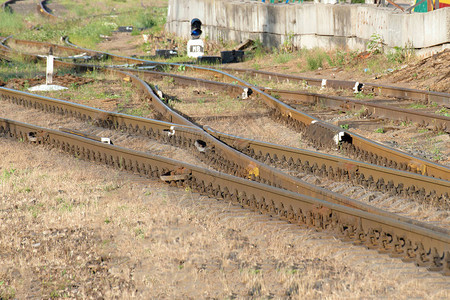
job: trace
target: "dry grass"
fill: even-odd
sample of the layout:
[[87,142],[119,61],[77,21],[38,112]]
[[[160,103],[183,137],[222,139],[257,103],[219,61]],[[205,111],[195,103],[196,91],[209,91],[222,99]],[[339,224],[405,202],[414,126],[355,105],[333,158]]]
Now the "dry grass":
[[400,298],[418,297],[431,298],[448,297],[448,280],[415,267],[370,251],[334,240],[331,236],[284,223],[201,196],[186,190],[178,189],[65,156],[56,151],[52,151],[0,139],[1,174],[0,223],[0,294],[2,298],[22,298],[33,296],[40,298],[76,297],[135,298],[268,298],[371,298],[375,297]]
[[244,100],[240,97],[235,97],[231,96],[225,92],[218,92],[195,86],[189,87],[176,85],[170,77],[159,81],[153,81],[152,84],[157,85],[166,95],[166,99],[170,106],[186,115],[195,118],[218,116],[235,116],[244,115],[248,113],[262,114],[268,111],[267,107],[258,101],[249,99]]

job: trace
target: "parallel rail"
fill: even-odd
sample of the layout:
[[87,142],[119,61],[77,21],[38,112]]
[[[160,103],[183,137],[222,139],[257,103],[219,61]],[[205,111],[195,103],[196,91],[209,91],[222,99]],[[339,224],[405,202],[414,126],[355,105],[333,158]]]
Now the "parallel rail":
[[[70,102],[27,93],[0,87],[0,99],[28,107],[75,117],[100,126],[142,135],[172,143],[173,145],[187,148],[192,147],[208,162],[218,169],[233,175],[247,178],[324,200],[333,202],[390,217],[425,226],[424,224],[381,210],[346,197],[311,185],[268,166],[257,160],[262,155],[261,150],[275,158],[277,154],[292,162],[292,165],[301,168],[309,164],[313,170],[318,169],[325,175],[334,177],[345,176],[373,185],[375,181],[379,188],[394,189],[398,192],[410,193],[424,199],[433,198],[441,202],[447,201],[450,182],[429,177],[359,163],[351,160],[323,155],[306,155],[307,151],[295,150],[289,152],[287,147],[283,147],[276,145],[269,145],[256,147],[257,143],[246,141],[247,145],[253,145],[244,151],[255,159],[238,152],[243,147],[236,147],[236,137],[230,144],[232,137],[207,129],[212,135],[205,132],[167,107],[153,92],[146,83],[131,74],[116,71],[139,87],[155,109],[163,116],[170,116],[172,121],[183,125],[175,124],[110,112]],[[213,135],[235,147],[237,151],[214,138]],[[383,178],[390,179],[385,184]],[[257,156],[251,149],[257,150]]]
[[[361,183],[371,186],[376,185],[381,189],[390,190],[395,190],[399,193],[405,193],[411,196],[418,195],[416,196],[431,199],[448,198],[448,182],[437,180],[437,184],[430,184],[428,180],[411,180],[406,177],[393,179],[389,175],[387,179],[375,171],[363,173],[351,169],[355,167],[339,168],[332,164],[324,164],[322,160],[318,162],[311,162],[311,168],[323,170],[321,172],[333,174],[337,172],[346,176],[352,177],[356,176]],[[150,92],[146,84],[140,80],[119,72],[126,80],[133,80],[141,89],[144,93],[149,93],[149,97],[152,101],[154,107],[162,116],[166,121],[193,126],[193,124],[163,104],[157,96]],[[269,169],[266,174],[258,175],[264,168],[258,168],[256,176],[260,176],[265,180],[274,184],[296,191],[298,190],[298,184],[286,184],[286,182],[291,182],[291,180],[279,180],[273,176],[273,170]],[[240,165],[244,176],[249,176],[251,172],[255,169],[255,161],[243,159],[233,154],[235,156],[232,160]],[[158,72],[139,71],[139,75],[148,74],[152,76],[159,76]],[[295,163],[300,157],[285,155],[287,160],[292,159]],[[242,91],[242,88],[234,85],[227,85],[232,89],[237,89],[238,93]],[[103,122],[120,124],[121,121],[113,121],[110,119]],[[132,126],[138,128],[145,128],[145,125],[139,124],[133,124]],[[342,163],[341,166],[354,166],[354,163]],[[73,65],[69,63],[56,62],[63,65]],[[210,85],[210,82],[200,81],[204,84]],[[187,78],[181,78],[186,82]],[[282,159],[282,154],[278,156]],[[113,70],[111,72],[118,72]]]
[[149,101],[162,115],[170,115],[173,122],[183,125],[179,126],[158,121],[116,113],[109,112],[65,101],[8,89],[0,87],[0,98],[22,106],[39,109],[49,112],[72,116],[103,127],[120,130],[164,140],[180,146],[188,147],[196,145],[197,152],[204,153],[203,159],[213,165],[218,169],[236,176],[247,178],[310,196],[364,210],[384,214],[394,215],[335,193],[319,188],[286,174],[249,157],[219,141],[190,122],[174,112],[162,102],[144,82],[131,74],[124,73],[123,76],[132,78],[135,84],[145,91]]
[[46,4],[47,0],[39,0],[38,4],[37,5],[37,9],[39,13],[45,17],[50,18],[48,19],[53,19],[55,20],[60,19],[59,17],[51,13],[46,6]]
[[430,200],[434,197],[437,203],[439,197],[442,197],[441,202],[445,202],[450,201],[449,195],[450,189],[450,182],[444,180],[374,165],[351,159],[295,148],[240,137],[219,132],[205,125],[204,129],[209,133],[230,146],[260,161],[265,161],[269,160],[287,167],[292,170],[303,171],[313,174],[317,174],[327,177],[332,177],[337,173],[335,180],[346,181],[352,180],[361,185],[367,188],[373,188],[385,192],[391,192],[405,195],[408,197],[416,197]]
[[[351,155],[363,159],[371,163],[377,164],[443,179],[450,180],[450,169],[444,166],[425,159],[419,158],[370,140],[351,132],[317,119],[311,116],[296,110],[241,79],[219,70],[206,68],[197,66],[184,65],[186,69],[189,68],[196,71],[211,74],[231,83],[236,82],[248,88],[252,89],[253,93],[262,99],[264,103],[276,111],[279,117],[284,120],[291,126],[304,132],[306,137],[308,138],[319,147],[336,147],[336,136],[342,136],[343,138],[340,142],[345,150]],[[158,66],[175,67],[184,66],[181,64],[174,64],[159,62],[152,62],[144,60],[115,55],[107,53],[110,58],[133,64],[142,64]],[[66,43],[83,51],[92,51],[69,43],[66,38]],[[104,54],[103,52],[96,52]]]
[[0,119],[0,135],[49,147],[56,148],[82,159],[99,162],[114,167],[149,177],[160,177],[174,170],[184,169],[184,174],[189,174],[184,181],[177,181],[177,185],[186,185],[196,191],[238,203],[245,207],[287,220],[296,224],[303,224],[320,229],[332,230],[340,237],[345,240],[349,240],[408,261],[415,261],[418,265],[426,267],[430,270],[440,272],[446,275],[450,275],[450,237],[449,233],[444,233],[341,205],[302,195],[267,185],[214,171],[201,168],[174,160],[162,157],[97,142],[93,140],[63,132],[40,127],[5,119]]
[[[281,218],[293,223],[310,226],[319,229],[332,230],[342,239],[352,241],[405,260],[412,261],[431,270],[450,275],[450,236],[446,230],[440,230],[403,218],[390,216],[385,213],[379,213],[375,208],[364,212],[361,207],[355,208],[335,203],[309,196],[261,183],[190,165],[179,161],[101,143],[84,137],[0,118],[0,135],[50,147],[56,148],[82,159],[104,163],[111,166],[149,177],[159,178],[182,169],[184,174],[189,174],[182,180],[175,181],[179,185],[188,186],[195,191],[234,202],[257,211]],[[23,96],[19,97],[9,95],[8,100],[24,105],[92,120],[103,126],[120,127],[129,131],[157,135],[167,138],[176,144],[183,144],[201,151],[193,139],[187,141],[186,137],[190,134],[192,139],[198,136],[208,139],[207,135],[182,117],[175,114],[167,108],[159,108],[172,119],[186,125],[182,126],[161,122],[154,122],[155,126],[161,126],[156,131],[152,128],[148,130],[140,120],[133,120],[126,117],[105,112],[94,111],[87,108],[73,107],[63,109],[57,105],[48,103],[44,104],[25,100]],[[266,94],[256,88],[256,93],[267,100],[267,104],[277,109],[283,117],[300,122],[305,126],[318,123],[308,115],[289,110]],[[270,145],[239,139],[207,130],[216,136],[231,143],[238,144],[247,143],[246,150],[252,152],[264,150],[269,154]],[[434,176],[440,173],[427,165],[425,170],[421,167],[417,170],[423,173],[431,172]],[[252,179],[258,180],[260,176],[252,169],[245,174],[252,175]],[[321,125],[334,133],[336,129],[327,124]],[[185,132],[186,136],[175,136],[176,131]],[[161,106],[155,95],[154,106]],[[229,166],[223,163],[222,168],[230,170]],[[124,78],[135,78],[124,73]],[[352,144],[358,136],[352,135]],[[140,81],[141,88],[145,88],[145,83]],[[250,87],[250,85],[238,80],[245,86]],[[358,168],[363,169],[363,164],[359,163]],[[265,181],[276,186],[275,182]],[[214,148],[220,145],[214,142]],[[259,165],[260,169],[264,169],[264,165]],[[318,193],[325,197],[330,195]],[[208,147],[202,144],[203,149]],[[281,150],[287,153],[287,149]]]
[[[63,150],[74,153],[81,157],[103,162],[145,175],[160,176],[182,168],[191,170],[191,176],[185,183],[200,191],[235,201],[259,211],[268,212],[296,223],[304,223],[322,228],[335,228],[347,238],[366,245],[408,260],[415,260],[417,264],[425,266],[432,270],[449,274],[449,236],[448,231],[407,219],[372,208],[366,211],[361,204],[341,202],[330,203],[338,199],[326,198],[329,193],[317,193],[327,199],[314,202],[318,198],[301,194],[304,190],[297,189],[295,193],[277,188],[269,185],[281,186],[288,182],[278,181],[279,172],[259,164],[257,175],[253,165],[247,164],[254,168],[247,169],[243,168],[250,160],[235,153],[233,159],[228,162],[221,155],[228,152],[224,147],[217,151],[220,146],[188,121],[167,108],[159,108],[175,122],[180,122],[183,126],[164,124],[158,133],[144,124],[127,124],[128,119],[121,116],[114,116],[110,113],[96,111],[93,116],[87,116],[76,109],[61,110],[53,104],[33,105],[37,108],[93,120],[101,126],[121,128],[136,133],[152,134],[168,140],[175,144],[188,146],[201,151],[196,143],[200,137],[208,142],[204,146],[211,142],[211,160],[221,160],[218,165],[228,172],[235,170],[235,175],[249,177],[262,183],[228,175],[233,181],[246,186],[231,186],[228,181],[195,173],[195,167],[178,162],[164,167],[153,166],[147,160],[147,164],[124,152],[120,152],[122,156],[115,152],[100,150],[96,147],[115,147],[108,145],[99,145],[94,141],[90,141],[92,148],[86,145],[79,147],[68,141],[64,143],[57,139],[53,139],[47,134],[48,130],[36,129],[30,135],[30,128],[17,130],[18,124],[11,132],[11,121],[5,121],[1,130],[10,136],[45,144],[49,141],[53,145],[59,145]],[[160,100],[143,81],[131,75],[123,73],[122,77],[135,82],[151,95],[151,100],[156,107],[161,106]],[[16,97],[9,99],[26,106],[33,106],[31,102]],[[303,199],[302,204],[289,198],[289,195]],[[282,194],[273,195],[269,190],[274,188]],[[191,136],[190,141],[179,134],[183,133]],[[290,179],[291,184],[297,181]],[[168,163],[166,158],[164,162],[158,164]],[[266,180],[271,177],[274,181]],[[135,123],[143,120],[134,120]]]
[[[336,80],[332,79],[323,79],[307,77],[295,75],[289,75],[265,71],[244,69],[223,66],[222,69],[233,73],[270,80],[282,82],[284,81],[293,82],[315,86],[325,86],[331,88],[338,89],[356,90],[367,92],[372,92],[376,95],[390,97],[394,97],[402,99],[408,99],[430,103],[436,103],[450,108],[450,94],[446,93],[422,90],[408,88],[398,87],[375,83],[366,83],[354,81]],[[323,85],[324,81],[325,80],[325,85]]]
[[292,91],[275,89],[259,88],[263,91],[267,92],[273,96],[277,95],[284,100],[290,100],[306,102],[317,104],[332,108],[347,110],[359,110],[363,109],[367,110],[368,114],[376,117],[387,118],[391,120],[403,121],[416,123],[423,126],[429,126],[438,131],[442,130],[443,131],[450,132],[450,117],[431,114],[409,109],[405,109],[364,101],[356,100],[338,96],[332,96],[308,92]]

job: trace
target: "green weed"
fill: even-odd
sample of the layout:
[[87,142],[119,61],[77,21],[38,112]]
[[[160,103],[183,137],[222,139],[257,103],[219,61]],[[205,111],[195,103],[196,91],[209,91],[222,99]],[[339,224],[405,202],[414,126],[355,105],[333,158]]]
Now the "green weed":
[[400,123],[400,125],[405,127],[411,125],[411,122],[403,121]]
[[283,64],[288,62],[292,60],[293,58],[292,54],[290,53],[280,53],[276,55],[274,59],[277,64]]
[[45,66],[42,64],[31,64],[24,59],[24,58],[20,56],[16,56],[12,55],[11,58],[11,62],[8,62],[0,60],[0,80],[7,81],[14,78],[32,78],[39,74],[45,75]]
[[116,190],[120,188],[120,185],[116,184],[109,184],[105,185],[102,189],[104,190],[102,191],[110,192]]
[[326,53],[326,52],[321,49],[317,48],[312,50],[307,53],[306,58],[307,65],[309,70],[316,70],[323,67],[323,64],[324,60],[328,60],[330,59]]
[[367,45],[367,50],[373,54],[378,54],[383,53],[383,40],[380,34],[379,34],[373,33],[375,34],[372,34]]
[[30,212],[31,212],[33,218],[37,218],[40,212],[42,212],[44,205],[41,203],[37,203],[26,207],[26,209]]
[[262,43],[261,40],[257,39],[254,43],[254,48],[255,46],[254,53],[254,57],[258,59],[263,58],[266,53],[267,52]]
[[360,117],[366,114],[367,112],[367,110],[365,106],[362,107],[362,108],[355,112],[355,115],[358,117]]
[[135,236],[140,238],[143,239],[145,238],[144,230],[140,228],[136,228],[134,234],[135,232]]
[[13,14],[7,11],[0,11],[0,36],[8,36],[12,34],[16,34],[16,33],[21,31],[25,28],[24,17],[18,14]]
[[145,29],[148,33],[154,33],[162,31],[166,22],[167,8],[161,8],[153,8],[150,10],[141,10],[137,11],[127,14],[123,14],[118,17],[115,21],[120,26],[128,26],[130,25],[139,30]]
[[[11,299],[16,299],[15,294],[16,296],[16,291],[12,287],[8,287],[10,288],[5,289],[2,291],[0,291],[0,299],[6,299],[4,300]],[[2,280],[2,286],[4,282]]]
[[0,175],[1,175],[0,177],[0,181],[5,181],[9,180],[16,171],[16,169],[11,167],[12,168],[8,169],[3,170],[3,171]]
[[338,50],[335,54],[334,56],[333,65],[336,66],[341,67],[345,64],[346,60],[346,53],[342,51]]
[[402,63],[406,61],[409,61],[415,54],[414,50],[412,46],[413,45],[407,45],[404,47],[394,47],[387,55],[388,60],[394,63]]
[[385,133],[384,128],[378,128],[374,131],[377,133]]
[[440,149],[436,147],[434,147],[432,151],[433,153],[433,159],[438,160],[436,161],[442,160],[442,153]]
[[78,45],[82,45],[86,47],[94,48],[96,44],[100,43],[102,40],[101,35],[110,35],[112,31],[117,28],[113,24],[102,22],[104,20],[100,19],[87,24],[85,26],[74,28],[70,34],[71,41]]
[[440,109],[435,112],[436,114],[448,117],[450,117],[450,110],[447,108],[444,107]]
[[293,42],[294,37],[294,33],[292,32],[290,32],[287,36],[282,45],[281,46],[280,51],[283,53],[291,53],[295,51],[296,49]]
[[17,192],[22,193],[29,193],[33,190],[31,188],[27,187],[23,188],[18,190],[20,191]]
[[414,103],[416,104],[412,104],[408,106],[408,108],[413,109],[422,109],[427,107],[427,105],[419,103]]
[[354,93],[354,97],[357,99],[371,99],[375,96],[373,95],[375,94],[371,93],[366,94],[362,92],[359,92],[355,94]]
[[255,64],[252,64],[252,68],[256,70],[259,70],[261,67],[261,65],[257,63],[253,63]]
[[60,298],[60,295],[58,291],[57,290],[53,290],[50,294],[50,298],[54,299],[56,298]]

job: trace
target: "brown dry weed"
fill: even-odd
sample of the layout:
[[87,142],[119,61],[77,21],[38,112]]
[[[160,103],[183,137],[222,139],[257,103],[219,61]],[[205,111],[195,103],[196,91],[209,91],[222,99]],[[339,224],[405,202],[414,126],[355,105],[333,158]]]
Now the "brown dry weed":
[[156,298],[160,299],[189,298],[290,298],[297,299],[322,298],[326,299],[347,298],[448,298],[448,279],[383,255],[335,240],[331,235],[292,225],[194,193],[188,189],[178,189],[103,166],[82,161],[58,152],[1,138],[0,143],[0,220],[0,294],[2,298],[100,298]]

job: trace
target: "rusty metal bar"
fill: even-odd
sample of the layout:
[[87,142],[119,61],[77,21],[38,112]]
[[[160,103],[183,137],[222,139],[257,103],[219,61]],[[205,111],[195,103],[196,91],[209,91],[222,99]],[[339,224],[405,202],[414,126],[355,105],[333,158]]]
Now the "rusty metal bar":
[[403,12],[405,11],[405,9],[397,4],[391,0],[386,0],[387,2],[399,9]]
[[[410,170],[413,172],[444,179],[450,181],[450,169],[446,167],[424,159],[418,158],[392,148],[377,143],[351,132],[345,131],[338,127],[316,119],[313,117],[294,109],[239,78],[233,76],[218,70],[195,66],[185,66],[196,71],[210,73],[217,77],[221,77],[225,78],[229,81],[235,81],[252,89],[254,93],[258,96],[270,107],[274,109],[279,113],[281,118],[285,119],[295,127],[300,130],[306,130],[306,136],[312,139],[314,143],[328,146],[333,144],[336,134],[342,134],[348,136],[347,143],[351,150],[360,153],[367,154],[371,162],[376,162],[380,156],[387,159],[390,166],[404,170]],[[148,61],[113,55],[108,53],[111,58],[142,63],[149,63]],[[175,64],[152,62],[153,65],[170,66],[179,66],[182,64]],[[347,85],[353,82],[329,81],[332,83]],[[318,139],[318,132],[321,132],[324,138]],[[78,47],[84,51],[93,51]],[[276,76],[286,76],[273,73]],[[325,137],[329,140],[323,141]],[[69,43],[67,38],[65,42]]]
[[39,13],[46,17],[48,17],[52,19],[59,19],[59,17],[55,15],[48,11],[46,4],[47,0],[40,0],[38,4],[37,5],[37,9]]
[[[302,166],[306,162],[312,167],[317,164],[316,171],[320,171],[324,165],[326,170],[332,168],[334,172],[346,174],[350,177],[357,177],[363,174],[368,186],[373,185],[386,185],[391,181],[393,185],[392,188],[402,190],[401,193],[406,192],[407,188],[416,192],[423,188],[426,194],[436,194],[440,196],[448,195],[450,191],[450,182],[445,180],[425,176],[384,167],[366,163],[359,161],[326,154],[259,141],[227,134],[217,131],[208,126],[203,126],[207,132],[234,148],[253,157],[266,158],[268,154],[271,159],[277,158],[281,163],[298,165]],[[384,181],[384,184],[379,183]]]
[[[314,197],[367,211],[375,212],[382,215],[394,215],[384,211],[310,184],[288,175],[243,154],[221,142],[214,137],[185,120],[185,126],[175,125],[170,123],[109,112],[65,101],[27,93],[0,87],[0,99],[21,105],[55,113],[61,113],[88,121],[103,127],[114,128],[144,135],[158,137],[164,136],[169,141],[179,138],[189,141],[189,144],[202,143],[204,148],[203,152],[214,160],[220,159],[219,165],[228,164],[227,168],[239,176],[263,181],[271,185]],[[151,90],[141,79],[125,73],[122,75],[132,77],[137,85],[151,93]],[[153,98],[154,106],[166,106],[156,95],[150,93]],[[175,121],[184,119],[169,108],[166,108],[168,113],[172,114]],[[394,218],[403,218],[399,216],[390,216]]]
[[[348,89],[353,90],[359,86],[363,91],[373,91],[376,95],[401,98],[414,100],[434,102],[440,105],[450,107],[450,94],[446,93],[398,87],[375,83],[367,83],[354,81],[350,81],[329,79],[326,79],[326,87],[329,87],[337,89]],[[241,69],[223,66],[222,69],[228,71],[259,78],[265,78],[272,81],[279,81],[296,82],[300,84],[304,84],[316,86],[322,86],[323,79],[307,77],[295,75],[289,75],[257,70]]]
[[384,117],[394,120],[409,121],[423,125],[429,125],[450,132],[450,117],[420,112],[414,110],[398,108],[379,104],[368,101],[361,101],[343,97],[326,95],[314,93],[298,91],[291,91],[274,89],[260,88],[262,90],[267,92],[273,96],[278,95],[284,100],[304,101],[316,104],[320,104],[329,107],[347,110],[358,110],[363,108],[367,109],[371,116]]
[[[446,275],[450,275],[449,257],[450,253],[450,234],[445,233],[386,217],[332,203],[318,199],[210,170],[204,169],[175,160],[101,143],[62,132],[0,118],[0,136],[4,136],[57,148],[83,159],[104,163],[110,166],[151,177],[159,177],[171,170],[183,168],[190,174],[190,178],[179,184],[188,186],[197,191],[228,200],[234,201],[246,207],[284,219],[294,223],[305,224],[321,229],[332,229],[342,238],[351,240],[409,260],[415,260],[417,264],[427,267],[431,270],[440,272]],[[30,141],[27,136],[39,137]]]

